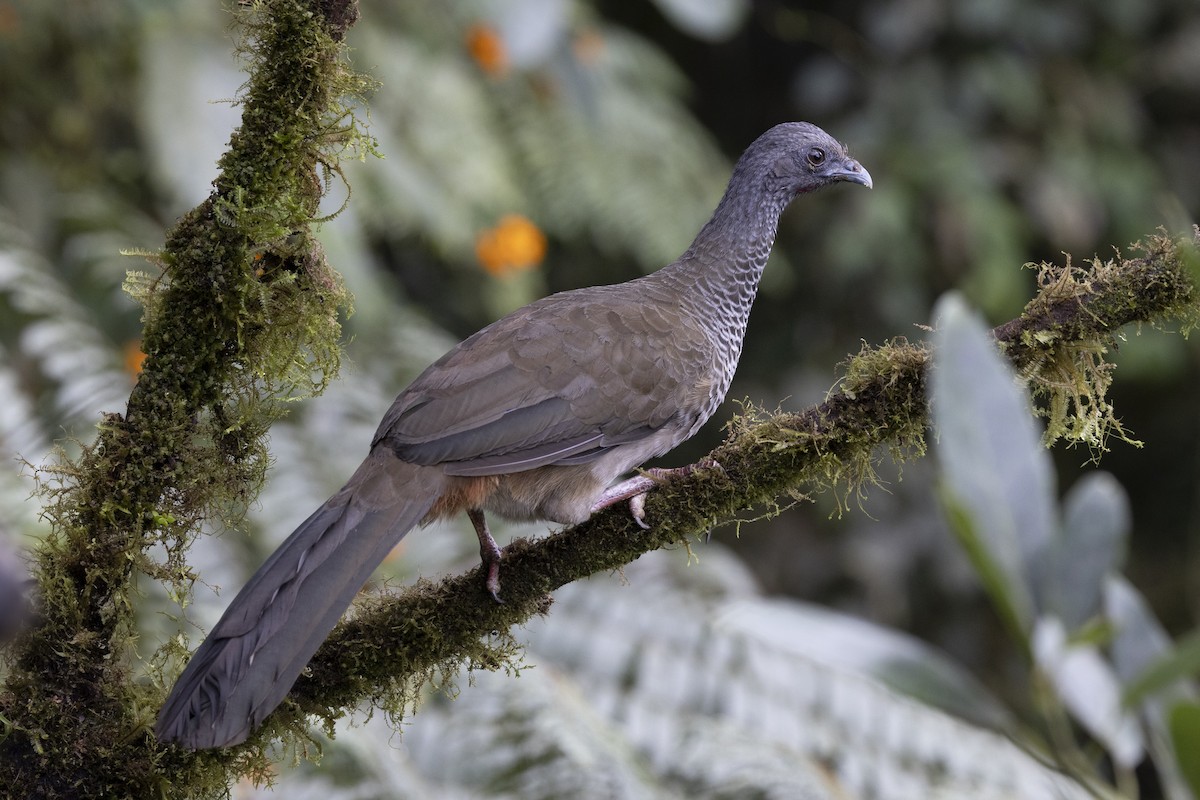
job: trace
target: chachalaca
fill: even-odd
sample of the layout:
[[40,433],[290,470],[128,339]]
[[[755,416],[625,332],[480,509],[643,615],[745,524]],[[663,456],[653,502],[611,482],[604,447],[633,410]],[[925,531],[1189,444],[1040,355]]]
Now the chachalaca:
[[764,132],[741,156],[716,211],[680,259],[652,274],[626,283],[567,291],[543,298],[489,325],[448,352],[402,391],[383,417],[366,458],[346,484],[293,532],[254,574],[195,653],[158,716],[157,737],[195,749],[239,744],[279,703],[377,565],[412,527],[465,511],[477,529],[491,593],[498,592],[499,551],[485,525],[484,511],[510,519],[578,524],[599,508],[644,492],[646,482],[608,488],[619,476],[691,437],[723,401],[737,365],[752,303],[775,237],[779,215],[794,197],[842,180],[871,187],[870,174],[824,131],[808,123],[785,123]]

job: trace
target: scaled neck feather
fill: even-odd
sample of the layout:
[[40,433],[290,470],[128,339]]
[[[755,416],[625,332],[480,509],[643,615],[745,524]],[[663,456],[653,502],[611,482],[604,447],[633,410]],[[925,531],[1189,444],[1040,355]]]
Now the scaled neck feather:
[[684,304],[699,312],[715,314],[714,321],[733,327],[739,346],[762,273],[773,245],[780,216],[794,194],[773,180],[769,170],[753,171],[740,163],[721,202],[688,249],[677,261],[657,272],[663,281],[676,285]]

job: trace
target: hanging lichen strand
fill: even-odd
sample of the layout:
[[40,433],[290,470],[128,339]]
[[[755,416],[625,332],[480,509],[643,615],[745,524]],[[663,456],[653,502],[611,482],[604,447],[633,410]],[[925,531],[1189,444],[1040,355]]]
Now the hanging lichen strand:
[[[222,794],[228,785],[225,768],[173,777],[169,786],[147,724],[162,690],[134,684],[127,666],[133,626],[131,596],[136,568],[185,592],[191,576],[181,557],[202,519],[234,519],[258,491],[266,465],[264,435],[284,399],[319,392],[337,372],[339,361],[339,314],[348,310],[349,297],[310,233],[324,190],[339,173],[337,157],[374,151],[344,101],[363,93],[368,83],[345,67],[342,37],[358,15],[355,3],[272,0],[237,10],[250,79],[242,90],[243,124],[230,140],[211,196],[182,218],[152,259],[162,274],[132,273],[126,287],[145,306],[143,344],[147,357],[125,414],[107,414],[96,438],[75,461],[60,453],[58,463],[37,472],[50,533],[35,556],[43,620],[6,653],[9,669],[0,699],[0,797],[135,797]],[[166,558],[151,562],[145,551],[156,542],[165,546]]]

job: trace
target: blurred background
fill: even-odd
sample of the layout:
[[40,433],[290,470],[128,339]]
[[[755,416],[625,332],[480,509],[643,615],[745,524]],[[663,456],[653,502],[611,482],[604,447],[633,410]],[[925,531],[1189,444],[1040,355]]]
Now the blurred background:
[[[437,2],[366,2],[350,38],[354,66],[381,82],[364,111],[384,159],[344,164],[352,192],[347,207],[321,229],[331,262],[356,294],[342,381],[324,397],[299,405],[271,436],[277,468],[245,527],[198,548],[197,561],[213,583],[233,588],[320,498],[337,487],[365,452],[375,423],[397,391],[447,347],[507,311],[554,290],[628,280],[673,260],[707,218],[741,149],[775,122],[808,119],[843,141],[875,178],[873,192],[835,189],[797,202],[783,219],[730,397],[794,410],[820,400],[836,380],[836,365],[866,342],[922,337],[936,297],[956,288],[994,325],[1017,315],[1035,287],[1027,262],[1108,256],[1158,229],[1185,236],[1200,215],[1200,17],[1193,0],[864,0],[802,3],[779,0],[444,0]],[[89,440],[100,411],[120,411],[139,366],[139,310],[121,290],[126,271],[151,268],[122,250],[156,249],[175,218],[204,198],[239,110],[231,103],[243,78],[231,53],[236,32],[230,12],[215,3],[133,0],[75,3],[69,11],[37,0],[0,0],[0,525],[25,542],[41,530],[30,474],[56,441]],[[913,634],[945,653],[1011,707],[1029,704],[1021,662],[942,520],[927,459],[895,468],[884,456],[878,485],[860,499],[815,495],[773,519],[716,531],[713,544],[694,547],[705,571],[731,558],[725,578],[763,598],[793,598]],[[1116,413],[1143,448],[1115,441],[1100,462],[1129,492],[1133,521],[1126,572],[1172,634],[1194,628],[1200,595],[1200,348],[1173,332],[1128,331],[1114,351]],[[389,568],[403,580],[471,563],[472,537],[461,531],[413,536]],[[1062,491],[1095,467],[1087,448],[1053,451]],[[698,458],[721,439],[720,418],[662,463],[675,466]],[[222,601],[207,598],[192,619],[209,626]],[[347,189],[335,180],[326,207],[333,214],[347,201]]]

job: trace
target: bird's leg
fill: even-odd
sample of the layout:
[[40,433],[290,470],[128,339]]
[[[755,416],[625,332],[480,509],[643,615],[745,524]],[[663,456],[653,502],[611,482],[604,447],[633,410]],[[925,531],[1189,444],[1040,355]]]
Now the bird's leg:
[[701,468],[715,467],[721,469],[721,465],[712,458],[705,458],[698,463],[670,469],[652,468],[644,470],[644,474],[630,478],[606,489],[592,506],[592,513],[628,499],[631,515],[636,523],[644,529],[649,529],[650,525],[645,522],[644,506],[646,493],[656,485],[671,477],[684,477]]
[[481,561],[486,570],[486,580],[485,585],[489,593],[497,603],[503,603],[499,596],[500,585],[499,574],[501,555],[500,549],[492,536],[488,527],[484,513],[481,509],[468,509],[467,514],[476,532],[479,541]]

